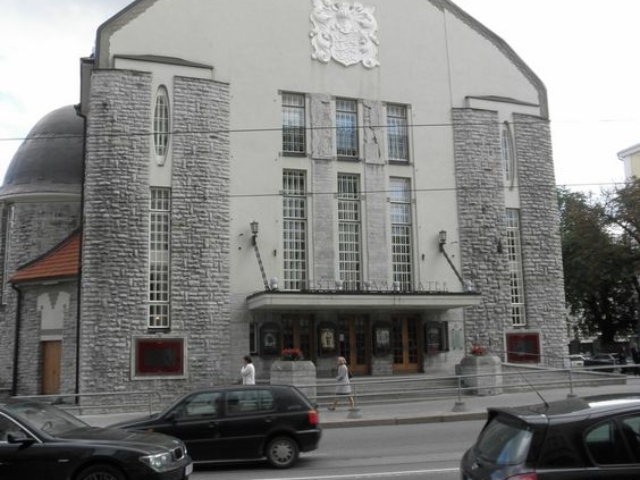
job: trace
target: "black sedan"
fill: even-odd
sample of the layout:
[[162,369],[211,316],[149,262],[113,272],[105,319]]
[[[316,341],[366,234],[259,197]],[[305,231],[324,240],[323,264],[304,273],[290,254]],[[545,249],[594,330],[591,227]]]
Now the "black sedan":
[[609,395],[596,397],[575,398],[538,405],[508,408],[490,408],[487,422],[473,447],[465,453],[461,462],[461,480],[549,480],[640,479],[640,396]]
[[70,480],[186,480],[192,471],[192,463],[184,445],[180,440],[164,435],[92,427],[66,412],[51,405],[32,402],[12,402],[0,405],[0,480]]
[[162,412],[142,419],[118,423],[111,427],[159,432],[174,436],[184,441],[195,463],[265,459],[275,468],[286,468],[295,464],[300,453],[316,449],[321,437],[321,429],[317,410],[297,388],[288,386],[239,386],[215,388],[196,391],[183,396]]

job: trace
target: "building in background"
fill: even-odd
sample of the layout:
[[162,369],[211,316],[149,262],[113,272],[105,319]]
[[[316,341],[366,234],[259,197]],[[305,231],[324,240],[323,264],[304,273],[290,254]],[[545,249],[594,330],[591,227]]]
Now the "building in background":
[[81,105],[57,110],[35,127],[13,160],[1,191],[4,258],[0,386],[19,394],[160,390],[168,394],[199,386],[236,381],[244,354],[252,353],[259,381],[268,379],[270,367],[283,348],[297,348],[316,365],[319,376],[331,376],[337,354],[345,356],[355,374],[450,373],[474,343],[505,360],[561,367],[566,350],[562,265],[546,91],[541,81],[506,43],[447,0],[379,0],[375,4],[324,0],[194,0],[187,4],[165,0],[137,0],[98,29],[95,57],[83,59]]
[[618,159],[623,162],[625,177],[628,180],[634,177],[639,177],[640,171],[640,144],[637,144],[618,152]]

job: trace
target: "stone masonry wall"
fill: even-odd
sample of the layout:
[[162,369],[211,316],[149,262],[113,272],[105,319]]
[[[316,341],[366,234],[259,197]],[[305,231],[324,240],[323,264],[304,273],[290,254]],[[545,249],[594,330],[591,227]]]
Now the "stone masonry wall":
[[82,391],[157,390],[170,395],[192,388],[218,382],[229,370],[227,363],[231,340],[229,332],[229,202],[228,191],[229,169],[229,86],[205,80],[175,78],[173,97],[173,150],[171,240],[171,331],[166,335],[185,337],[185,379],[133,379],[133,341],[136,336],[147,336],[148,298],[148,227],[150,138],[152,96],[150,75],[128,71],[98,71],[94,73],[87,153],[82,328]]
[[[44,203],[15,203],[11,232],[8,238],[7,281],[20,266],[41,256],[62,241],[80,225],[80,202],[61,201]],[[17,292],[11,287],[6,288],[7,296],[0,311],[0,326],[2,330],[0,337],[0,389],[10,388],[12,384],[17,300]],[[35,391],[39,393],[40,384],[39,379],[21,379],[17,394]],[[39,349],[26,349],[21,346],[21,354],[28,363],[39,363]],[[8,224],[4,222],[2,231],[3,255],[7,247],[5,243]],[[25,316],[23,311],[23,322]],[[46,231],[46,235],[41,234]]]
[[42,311],[38,304],[38,298],[43,297],[49,298],[51,302],[56,302],[58,295],[64,293],[69,295],[69,302],[64,313],[62,332],[54,332],[62,334],[61,349],[60,382],[60,393],[74,394],[75,390],[76,327],[77,309],[77,281],[71,281],[49,286],[23,287],[22,323],[20,329],[20,349],[18,391],[20,395],[41,395],[42,371],[42,350],[41,337],[42,333],[48,333],[41,330],[42,318]]
[[488,111],[456,108],[453,112],[456,182],[458,199],[459,235],[462,261],[461,274],[465,280],[471,280],[483,297],[481,305],[465,308],[465,336],[468,350],[471,343],[478,343],[484,346],[493,354],[502,356],[504,349],[504,335],[506,326],[510,323],[510,281],[507,256],[497,252],[498,240],[504,236],[506,230],[505,219],[504,179],[500,147],[500,131],[497,113]]
[[229,195],[230,165],[229,160],[229,88],[227,84],[188,78],[177,78],[175,82],[174,101],[174,131],[179,132],[199,132],[175,135],[173,146],[172,217],[172,327],[187,334],[189,383],[191,388],[206,386],[236,378],[229,362],[233,341],[230,330]]
[[128,71],[98,70],[93,73],[91,92],[90,114],[87,123],[84,224],[82,262],[80,388],[82,393],[126,391],[132,390],[132,372],[133,336],[146,334],[148,295],[148,262],[149,156],[151,125],[151,78],[149,74]]
[[559,213],[552,158],[551,140],[549,122],[542,118],[523,115],[514,115],[514,137],[518,166],[517,170],[520,188],[522,251],[526,299],[526,313],[528,329],[540,331],[543,357],[540,363],[561,368],[563,367],[563,359],[567,352],[568,341],[565,328],[564,285],[559,224]]

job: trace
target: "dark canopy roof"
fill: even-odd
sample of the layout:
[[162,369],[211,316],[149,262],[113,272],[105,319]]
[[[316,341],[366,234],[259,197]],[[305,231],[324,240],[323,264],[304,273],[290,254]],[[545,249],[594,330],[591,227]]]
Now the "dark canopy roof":
[[1,192],[2,196],[14,194],[78,192],[82,181],[83,145],[83,119],[77,115],[74,105],[69,105],[50,112],[33,127],[15,154],[7,170]]

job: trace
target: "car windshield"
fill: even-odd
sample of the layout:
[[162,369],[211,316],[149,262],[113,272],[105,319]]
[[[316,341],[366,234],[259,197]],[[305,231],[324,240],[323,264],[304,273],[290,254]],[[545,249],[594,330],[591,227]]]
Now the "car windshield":
[[88,424],[78,419],[72,415],[52,405],[35,403],[15,403],[6,405],[6,409],[12,413],[16,418],[27,426],[43,431],[50,435],[55,436],[80,428],[88,427]]
[[499,465],[509,465],[522,463],[525,459],[528,452],[532,437],[532,433],[528,425],[518,421],[498,415],[492,419],[482,432],[479,438],[475,448],[477,455],[487,461]]

